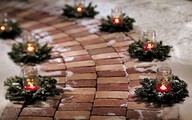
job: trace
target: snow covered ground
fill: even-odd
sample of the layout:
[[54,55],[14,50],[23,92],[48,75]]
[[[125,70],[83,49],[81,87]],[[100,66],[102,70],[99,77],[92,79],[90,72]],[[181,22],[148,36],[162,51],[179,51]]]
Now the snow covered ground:
[[[191,120],[192,116],[191,112],[192,100],[192,79],[191,81],[192,75],[192,0],[112,0],[87,0],[89,1],[93,1],[93,3],[98,5],[97,10],[100,10],[100,15],[97,16],[97,18],[100,18],[110,14],[112,8],[116,6],[121,7],[125,13],[136,20],[135,27],[139,35],[141,31],[148,29],[157,31],[157,40],[162,40],[166,44],[172,45],[173,49],[171,53],[172,57],[162,64],[168,64],[173,69],[173,73],[183,79],[188,83],[188,89],[190,92],[190,97],[187,98],[184,103],[179,104],[180,118],[182,120]],[[10,51],[10,46],[8,41],[4,41],[0,40],[0,53],[1,57],[0,62],[0,74],[1,78],[0,85],[0,115],[7,102],[4,98],[5,89],[3,86],[3,82],[7,77],[15,75],[19,75],[20,68],[13,63],[7,56],[7,52]],[[61,4],[59,4],[63,6],[64,2],[60,0]],[[71,2],[71,0],[66,0],[66,2]]]

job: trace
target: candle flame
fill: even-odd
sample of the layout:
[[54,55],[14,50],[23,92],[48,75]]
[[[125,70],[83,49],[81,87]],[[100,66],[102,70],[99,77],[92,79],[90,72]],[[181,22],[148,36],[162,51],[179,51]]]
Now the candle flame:
[[80,12],[84,11],[83,10],[83,8],[79,6],[78,8],[77,6],[77,11]]
[[0,28],[3,32],[6,28],[3,24]]
[[35,49],[35,47],[31,44],[27,44],[27,51],[29,52],[33,52]]
[[154,45],[152,43],[148,43],[147,48],[148,46],[148,50],[149,49],[153,48]]
[[161,85],[160,89],[162,90],[166,90],[168,88],[164,85],[165,84]]
[[119,18],[115,18],[115,23],[120,23],[120,22]]
[[28,82],[28,84],[30,87],[31,88],[35,88],[35,86],[30,82]]

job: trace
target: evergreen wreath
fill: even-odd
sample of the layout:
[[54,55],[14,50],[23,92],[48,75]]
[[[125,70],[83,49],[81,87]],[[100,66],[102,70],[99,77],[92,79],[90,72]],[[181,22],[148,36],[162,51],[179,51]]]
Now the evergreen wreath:
[[170,57],[169,54],[170,50],[172,47],[173,46],[163,45],[163,42],[161,41],[156,43],[155,47],[149,50],[145,50],[144,48],[145,42],[138,40],[140,41],[135,41],[134,43],[130,44],[128,50],[130,57],[135,58],[136,58],[140,61],[154,61],[152,60],[157,59],[161,61],[167,60],[165,59],[169,57]]
[[95,18],[93,17],[99,13],[98,11],[95,11],[95,9],[97,6],[98,5],[93,6],[91,2],[90,2],[87,7],[82,8],[85,9],[81,12],[77,12],[76,9],[76,7],[68,5],[65,5],[64,9],[63,7],[63,14],[61,14],[65,17],[72,18]]
[[145,99],[149,102],[153,102],[161,105],[165,104],[167,105],[171,105],[175,103],[180,103],[178,102],[184,101],[184,98],[190,95],[187,94],[189,93],[187,89],[187,83],[182,80],[181,80],[176,76],[172,76],[172,80],[170,81],[171,87],[170,91],[166,92],[160,92],[156,90],[157,81],[154,79],[148,78],[144,78],[144,80],[139,83],[143,86],[140,88],[136,88],[135,92],[138,97]]
[[6,86],[8,87],[7,90],[5,97],[7,99],[11,101],[25,101],[25,104],[31,104],[38,100],[42,100],[44,101],[48,98],[46,97],[51,97],[59,94],[59,90],[56,89],[56,85],[57,81],[53,78],[46,76],[39,76],[38,78],[40,82],[39,81],[39,86],[38,90],[35,91],[25,90],[23,86],[23,78],[16,76],[15,77],[11,77],[7,79],[8,80],[4,82],[4,86]]
[[112,19],[114,19],[110,16],[107,16],[107,19],[103,19],[105,18],[101,19],[101,21],[100,30],[106,32],[128,32],[132,30],[133,28],[133,24],[135,21],[134,19],[129,17],[124,14],[122,14],[122,21],[124,21],[119,24],[113,24]]
[[[9,39],[14,39],[16,37],[21,34],[22,30],[19,26],[19,23],[18,22],[9,20],[9,21],[6,22],[8,26],[10,29],[2,31],[0,31],[0,38],[6,39],[11,38]],[[4,21],[3,19],[0,23],[1,26],[4,22]]]
[[26,46],[22,43],[16,43],[18,44],[13,44],[12,49],[12,51],[8,53],[8,54],[13,61],[17,64],[21,64],[20,63],[28,65],[32,65],[40,63],[50,58],[51,57],[50,53],[52,49],[52,48],[47,46],[47,44],[40,46],[42,45],[37,44],[36,50],[32,53],[30,53],[26,52],[25,47]]

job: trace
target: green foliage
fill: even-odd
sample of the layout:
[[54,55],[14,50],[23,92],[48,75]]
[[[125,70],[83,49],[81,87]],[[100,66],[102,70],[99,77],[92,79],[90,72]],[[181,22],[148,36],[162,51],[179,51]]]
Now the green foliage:
[[38,77],[40,82],[39,83],[39,89],[35,91],[33,91],[25,90],[23,84],[23,78],[16,76],[15,77],[11,77],[7,79],[8,80],[4,82],[4,86],[6,86],[8,87],[7,90],[5,97],[7,99],[11,101],[25,101],[26,104],[30,104],[33,103],[38,100],[45,100],[48,98],[46,97],[57,95],[59,94],[59,92],[56,88],[56,80],[50,77],[46,76],[40,76]]
[[38,43],[37,45],[37,49],[32,53],[29,53],[25,51],[25,46],[21,43],[16,43],[18,44],[13,44],[12,49],[12,51],[8,53],[8,54],[13,61],[17,64],[24,63],[22,64],[32,65],[40,63],[50,58],[51,57],[50,53],[52,49],[53,48],[48,47],[47,44],[46,44],[42,46],[41,47]]
[[101,19],[101,21],[100,30],[106,32],[128,32],[132,30],[133,28],[133,22],[135,22],[135,21],[134,19],[127,16],[124,15],[126,14],[122,14],[122,21],[124,21],[120,24],[113,24],[112,21],[113,18],[109,16],[107,16],[107,19]]
[[95,9],[97,6],[98,5],[92,6],[92,3],[88,3],[90,4],[86,7],[84,7],[84,11],[82,12],[78,12],[76,11],[76,7],[68,5],[65,5],[64,9],[63,7],[63,16],[70,18],[95,18],[93,17],[99,13],[100,12],[95,11]]
[[188,96],[187,83],[182,80],[180,80],[177,76],[173,76],[171,81],[170,82],[171,86],[171,90],[168,92],[160,92],[156,90],[156,85],[157,83],[155,79],[150,79],[146,78],[141,82],[139,83],[143,86],[140,88],[136,88],[135,92],[138,97],[145,99],[149,102],[153,102],[162,105],[162,104],[171,105],[175,103],[178,103],[185,100],[183,99]]
[[[0,38],[6,39],[11,38],[9,39],[14,39],[16,37],[21,34],[22,31],[20,27],[19,28],[19,23],[18,22],[8,21],[7,23],[9,27],[13,28],[12,29],[3,31],[0,31]],[[1,24],[3,21],[0,22],[0,23]]]
[[130,45],[129,46],[128,50],[130,57],[135,58],[136,58],[140,61],[154,61],[152,60],[157,59],[161,61],[167,60],[166,59],[166,58],[171,56],[169,56],[170,48],[171,50],[172,46],[167,46],[169,45],[164,46],[162,43],[162,41],[156,43],[156,47],[151,49],[152,50],[144,50],[144,46],[145,42],[143,42],[139,40],[140,41],[137,41],[133,43]]

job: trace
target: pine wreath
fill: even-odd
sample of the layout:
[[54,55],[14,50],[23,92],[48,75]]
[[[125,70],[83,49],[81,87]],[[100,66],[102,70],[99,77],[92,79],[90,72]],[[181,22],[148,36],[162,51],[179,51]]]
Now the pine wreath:
[[0,30],[0,38],[6,39],[11,38],[9,39],[13,39],[21,34],[22,31],[20,27],[19,28],[19,23],[15,21],[12,21],[10,20],[5,23],[4,24],[4,20],[3,19],[0,23],[0,25],[7,24],[7,25],[9,29],[5,30]]
[[127,32],[132,30],[133,28],[133,24],[135,21],[134,19],[129,17],[124,14],[122,14],[122,21],[124,21],[119,24],[113,24],[112,19],[114,19],[110,16],[107,16],[107,19],[101,19],[101,21],[100,30],[106,32]]
[[65,17],[72,18],[95,18],[93,17],[99,13],[98,11],[95,11],[95,9],[97,6],[98,5],[93,6],[91,2],[90,2],[87,7],[84,7],[82,12],[78,12],[76,11],[76,7],[68,5],[64,5],[66,6],[63,8],[63,14],[61,14]]
[[18,44],[13,44],[12,49],[12,51],[7,54],[11,57],[10,58],[17,64],[21,64],[20,63],[28,65],[32,65],[40,63],[50,58],[51,57],[50,53],[52,49],[52,48],[47,46],[47,44],[40,46],[42,45],[37,44],[37,49],[32,53],[30,53],[26,52],[25,47],[26,46],[22,43],[16,43]]
[[11,101],[25,101],[25,104],[31,104],[38,100],[44,100],[44,101],[48,98],[46,97],[54,96],[59,94],[59,92],[56,88],[56,85],[57,81],[53,78],[46,76],[40,76],[38,77],[40,82],[39,81],[39,86],[38,90],[35,91],[25,90],[23,86],[23,78],[16,76],[15,77],[11,77],[7,79],[8,80],[4,82],[4,86],[6,86],[8,87],[7,90],[5,97],[7,99]]
[[167,105],[171,105],[175,103],[178,103],[185,100],[183,99],[188,96],[187,83],[182,80],[181,80],[176,76],[172,76],[172,80],[170,81],[171,87],[170,91],[168,92],[160,92],[156,90],[156,86],[157,82],[155,79],[146,78],[142,81],[139,83],[143,86],[140,88],[136,88],[135,92],[138,97],[145,99],[149,102],[153,102],[161,105],[165,104]]
[[155,47],[149,50],[145,50],[144,48],[145,42],[138,40],[140,41],[136,41],[130,45],[129,46],[128,50],[130,57],[135,58],[136,58],[140,61],[154,61],[152,60],[157,59],[161,61],[167,60],[165,59],[169,57],[170,57],[169,54],[170,50],[172,47],[173,46],[163,45],[163,42],[161,41],[156,43]]

